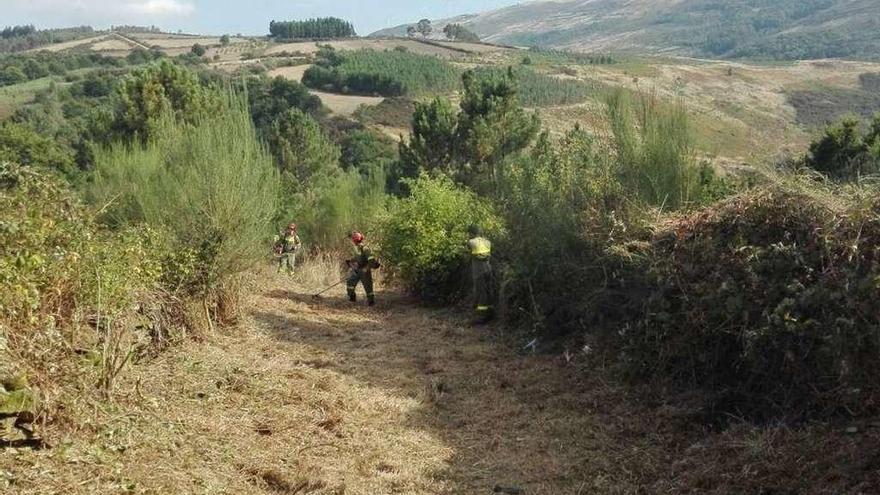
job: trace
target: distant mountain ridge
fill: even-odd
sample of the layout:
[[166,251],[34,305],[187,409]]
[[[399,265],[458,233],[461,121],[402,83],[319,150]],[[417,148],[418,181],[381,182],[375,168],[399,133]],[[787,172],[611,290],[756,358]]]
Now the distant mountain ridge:
[[[565,0],[528,2],[488,12],[435,21],[435,33],[441,34],[446,23],[460,23],[487,41],[516,45],[564,48],[582,51],[643,51],[716,58],[759,58],[785,60],[831,58],[880,59],[880,0]],[[374,36],[405,35],[408,24],[376,32]]]

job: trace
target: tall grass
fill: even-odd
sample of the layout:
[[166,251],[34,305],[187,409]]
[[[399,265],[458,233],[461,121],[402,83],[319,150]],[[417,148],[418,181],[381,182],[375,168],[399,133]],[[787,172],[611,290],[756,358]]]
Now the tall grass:
[[192,126],[177,122],[171,117],[163,119],[153,140],[142,146],[114,145],[98,153],[94,183],[90,192],[92,198],[115,224],[144,223],[163,228],[173,235],[181,253],[189,253],[196,261],[188,264],[190,286],[197,291],[208,291],[230,275],[242,272],[262,256],[261,243],[270,232],[270,223],[276,212],[279,179],[270,154],[259,140],[248,113],[245,98],[231,93],[226,96],[223,111]]
[[701,200],[703,196],[700,168],[696,162],[689,120],[685,106],[680,102],[671,105],[663,104],[653,95],[632,95],[621,90],[610,93],[606,100],[618,175],[624,186],[635,193],[639,199],[653,206],[668,209],[676,209]]

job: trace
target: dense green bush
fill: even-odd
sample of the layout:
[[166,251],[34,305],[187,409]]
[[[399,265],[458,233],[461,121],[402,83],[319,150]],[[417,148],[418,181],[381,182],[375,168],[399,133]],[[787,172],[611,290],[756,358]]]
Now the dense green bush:
[[171,113],[180,121],[192,124],[204,117],[216,114],[221,109],[221,99],[218,92],[201,85],[197,74],[166,59],[136,71],[121,81],[117,89],[115,101],[115,115],[112,130],[115,134],[125,139],[138,138],[142,140],[151,139],[159,122],[166,114]]
[[310,87],[344,93],[385,96],[390,97],[409,95],[438,94],[455,90],[459,84],[459,73],[453,66],[435,57],[398,51],[385,51],[363,50],[341,53],[326,48],[320,53],[318,63],[305,72],[302,82]]
[[0,125],[0,161],[6,161],[23,165],[50,168],[69,174],[74,170],[74,157],[65,149],[53,140],[39,135],[29,127],[21,124],[7,122]]
[[702,179],[711,177],[701,173],[701,168],[696,163],[691,131],[685,106],[680,102],[673,105],[665,105],[652,95],[636,95],[636,102],[626,92],[618,91],[611,94],[607,101],[608,112],[617,164],[616,172],[626,188],[648,204],[665,209],[676,209],[691,204],[698,204],[706,199],[707,186]]
[[265,132],[268,145],[276,160],[276,165],[286,179],[292,180],[294,186],[301,189],[335,175],[339,170],[340,149],[326,135],[315,120],[294,107],[281,115],[269,125]]
[[311,94],[305,86],[297,82],[286,79],[282,77],[270,78],[264,76],[248,79],[244,85],[243,90],[247,93],[252,117],[257,129],[264,133],[271,123],[291,109],[297,109],[313,116],[321,116],[324,110],[320,98]]
[[[90,212],[80,204],[76,195],[59,179],[34,167],[26,167],[0,162],[0,283],[4,287],[0,297],[0,377],[21,376],[43,392],[39,406],[56,420],[71,412],[57,410],[58,401],[84,398],[83,380],[94,380],[102,392],[111,389],[114,377],[131,355],[169,331],[140,308],[163,305],[159,284],[163,268],[162,260],[168,253],[162,236],[150,229],[141,228],[109,232],[96,225]],[[82,360],[73,349],[94,355],[99,366],[81,366]],[[137,325],[153,324],[153,334],[138,334]]]
[[665,376],[709,391],[711,409],[743,415],[798,417],[808,413],[828,414],[876,412],[880,394],[875,377],[880,370],[880,314],[875,310],[880,268],[877,246],[880,239],[880,200],[874,190],[850,196],[844,191],[833,191],[834,199],[783,187],[771,187],[746,194],[717,206],[677,218],[656,234],[646,255],[653,288],[639,317],[610,336],[620,346],[616,351],[628,370],[642,377]]
[[153,139],[143,145],[116,144],[98,153],[96,171],[89,195],[96,204],[106,205],[106,217],[118,226],[142,222],[167,231],[173,236],[176,251],[184,256],[191,252],[196,258],[195,268],[182,285],[189,294],[207,297],[214,294],[228,280],[249,267],[262,256],[261,243],[271,230],[271,222],[276,214],[279,182],[276,168],[270,155],[261,143],[254,128],[244,98],[228,95],[219,114],[190,126],[167,114],[153,126]]
[[392,162],[396,160],[398,156],[396,143],[389,137],[376,131],[366,130],[353,130],[344,136],[340,145],[341,150],[340,165],[345,170],[353,169],[363,173],[368,173],[375,169],[388,170]]
[[627,303],[633,277],[626,276],[631,285],[624,290],[622,269],[626,266],[608,247],[640,237],[646,228],[641,207],[630,198],[615,171],[615,164],[586,132],[576,128],[556,143],[544,133],[530,152],[514,160],[505,170],[503,178],[503,213],[510,241],[499,245],[498,253],[505,261],[501,283],[500,309],[508,320],[529,325],[539,336],[568,334],[585,330],[605,319],[612,319],[632,308]]
[[470,279],[461,271],[466,268],[468,259],[466,247],[468,226],[475,224],[481,225],[490,237],[497,239],[504,233],[501,221],[488,201],[478,197],[473,193],[457,186],[449,179],[423,176],[409,184],[411,195],[393,203],[382,232],[382,257],[396,269],[400,280],[410,291],[427,301],[450,301],[465,294],[462,282]]
[[347,252],[351,244],[347,234],[353,231],[361,231],[370,237],[373,246],[386,211],[387,196],[385,192],[385,178],[383,170],[378,165],[365,170],[351,170],[337,175],[305,190],[287,196],[289,201],[281,205],[282,214],[278,223],[282,225],[291,219],[295,219],[300,227],[300,234],[305,242],[312,248]]
[[834,179],[856,179],[862,176],[880,172],[880,114],[876,114],[870,127],[864,125],[862,121],[855,117],[849,117],[827,127],[822,135],[811,143],[808,156],[804,159],[808,166]]

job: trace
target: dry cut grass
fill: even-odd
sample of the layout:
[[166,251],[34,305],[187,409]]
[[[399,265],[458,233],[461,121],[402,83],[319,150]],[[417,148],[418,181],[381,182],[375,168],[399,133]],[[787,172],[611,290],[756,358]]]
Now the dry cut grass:
[[295,280],[262,272],[263,282],[254,287],[250,313],[240,328],[221,331],[138,364],[118,387],[114,403],[96,404],[74,431],[56,424],[47,433],[54,448],[42,452],[0,450],[0,492],[27,494],[158,493],[337,494],[461,495],[491,493],[497,485],[530,494],[740,493],[802,493],[875,493],[880,486],[876,446],[880,430],[866,423],[848,435],[826,425],[803,430],[742,425],[719,434],[702,429],[687,401],[668,403],[605,381],[589,364],[590,355],[572,348],[562,355],[518,352],[502,328],[478,329],[467,326],[455,310],[427,310],[380,285],[377,308],[348,304],[341,286],[319,300],[309,295],[335,279],[340,267],[335,257],[321,256],[301,269]]

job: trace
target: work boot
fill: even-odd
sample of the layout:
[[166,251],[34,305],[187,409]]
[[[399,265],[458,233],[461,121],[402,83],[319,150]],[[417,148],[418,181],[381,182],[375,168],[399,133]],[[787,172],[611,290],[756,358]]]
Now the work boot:
[[347,293],[348,293],[349,301],[352,302],[356,302],[357,300],[356,294],[354,290],[348,290]]

